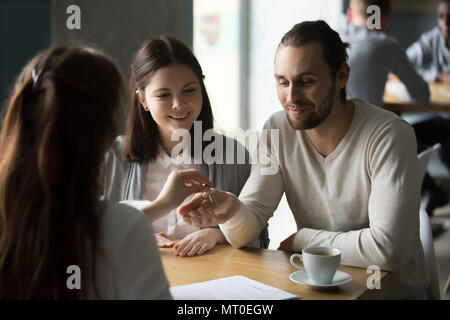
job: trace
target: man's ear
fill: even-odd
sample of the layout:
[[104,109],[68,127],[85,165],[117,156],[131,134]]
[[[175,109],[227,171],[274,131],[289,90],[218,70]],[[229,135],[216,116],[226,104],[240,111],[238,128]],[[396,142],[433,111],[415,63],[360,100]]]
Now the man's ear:
[[145,99],[145,97],[141,92],[140,90],[136,90],[136,92],[135,93],[141,105],[144,109],[145,111],[149,111],[149,109],[147,103]]
[[335,78],[336,83],[336,87],[339,91],[340,90],[345,87],[348,81],[350,72],[350,68],[347,62],[343,62],[338,70],[338,71],[336,74],[336,80]]

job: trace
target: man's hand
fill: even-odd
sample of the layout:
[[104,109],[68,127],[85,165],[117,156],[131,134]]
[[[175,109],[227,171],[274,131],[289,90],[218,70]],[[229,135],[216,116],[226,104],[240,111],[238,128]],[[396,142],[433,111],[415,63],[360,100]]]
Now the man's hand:
[[437,79],[436,77],[436,82],[439,82],[450,83],[450,73],[442,73],[438,74]]
[[293,247],[294,243],[295,236],[297,235],[297,231],[290,236],[281,242],[279,247],[278,250],[284,251],[289,253],[294,251]]
[[192,199],[178,208],[178,212],[187,224],[201,227],[210,226],[220,224],[225,222],[232,218],[241,205],[236,198],[225,192],[220,190],[211,188],[208,192],[197,193]]
[[174,242],[167,238],[166,239],[166,234],[162,232],[158,232],[160,233],[155,233],[155,239],[156,237],[158,247],[165,248],[172,247],[174,246]]
[[400,81],[400,80],[396,75],[392,73],[388,73],[387,79],[389,80],[387,81]]

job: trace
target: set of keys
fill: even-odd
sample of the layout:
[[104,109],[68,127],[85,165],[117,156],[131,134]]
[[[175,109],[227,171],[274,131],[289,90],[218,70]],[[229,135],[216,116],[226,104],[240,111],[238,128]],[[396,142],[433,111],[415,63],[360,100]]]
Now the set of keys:
[[[216,201],[212,195],[211,192],[204,191],[202,192],[206,192],[208,195],[209,200],[215,209],[216,208],[218,207],[218,205]],[[203,183],[202,186],[204,189],[208,189],[211,187],[207,184]]]

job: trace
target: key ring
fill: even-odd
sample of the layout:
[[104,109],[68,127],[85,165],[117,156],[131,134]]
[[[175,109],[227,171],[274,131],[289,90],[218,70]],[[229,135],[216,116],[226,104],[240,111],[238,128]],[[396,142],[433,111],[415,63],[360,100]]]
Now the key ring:
[[[207,192],[209,200],[213,206],[213,207],[217,208],[218,206],[217,202],[216,201],[210,192]],[[204,188],[209,188],[211,187],[207,184],[203,183],[202,186]],[[206,192],[205,190],[204,192]]]

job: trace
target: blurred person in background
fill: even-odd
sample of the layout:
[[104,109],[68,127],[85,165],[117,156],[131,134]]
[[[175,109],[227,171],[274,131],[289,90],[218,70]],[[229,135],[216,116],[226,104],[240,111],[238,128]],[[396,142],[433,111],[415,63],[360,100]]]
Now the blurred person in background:
[[[407,90],[403,95],[407,100],[417,102],[428,102],[430,93],[427,84],[417,73],[409,62],[405,52],[394,37],[383,33],[389,22],[391,9],[389,0],[351,0],[347,15],[348,22],[341,28],[340,33],[342,39],[350,44],[348,52],[349,57],[348,61],[351,71],[347,87],[349,97],[357,97],[377,106],[383,106],[383,97],[388,76],[391,72],[403,82]],[[379,28],[370,29],[373,25],[367,21],[373,11],[367,10],[371,6],[376,6],[380,9]]]
[[[421,35],[419,39],[411,45],[407,50],[407,54],[410,61],[426,82],[435,82],[450,83],[450,18],[450,0],[441,0],[438,5],[437,10],[437,26]],[[428,119],[419,122],[413,125],[418,141],[418,151],[419,153],[437,143],[441,143],[441,148],[439,151],[440,158],[450,174],[450,120],[447,114],[435,114]],[[447,193],[438,185],[434,181],[428,173],[425,176],[423,186],[423,192],[429,194],[426,210],[429,215],[432,215],[434,210],[439,207],[446,205],[449,201]]]

